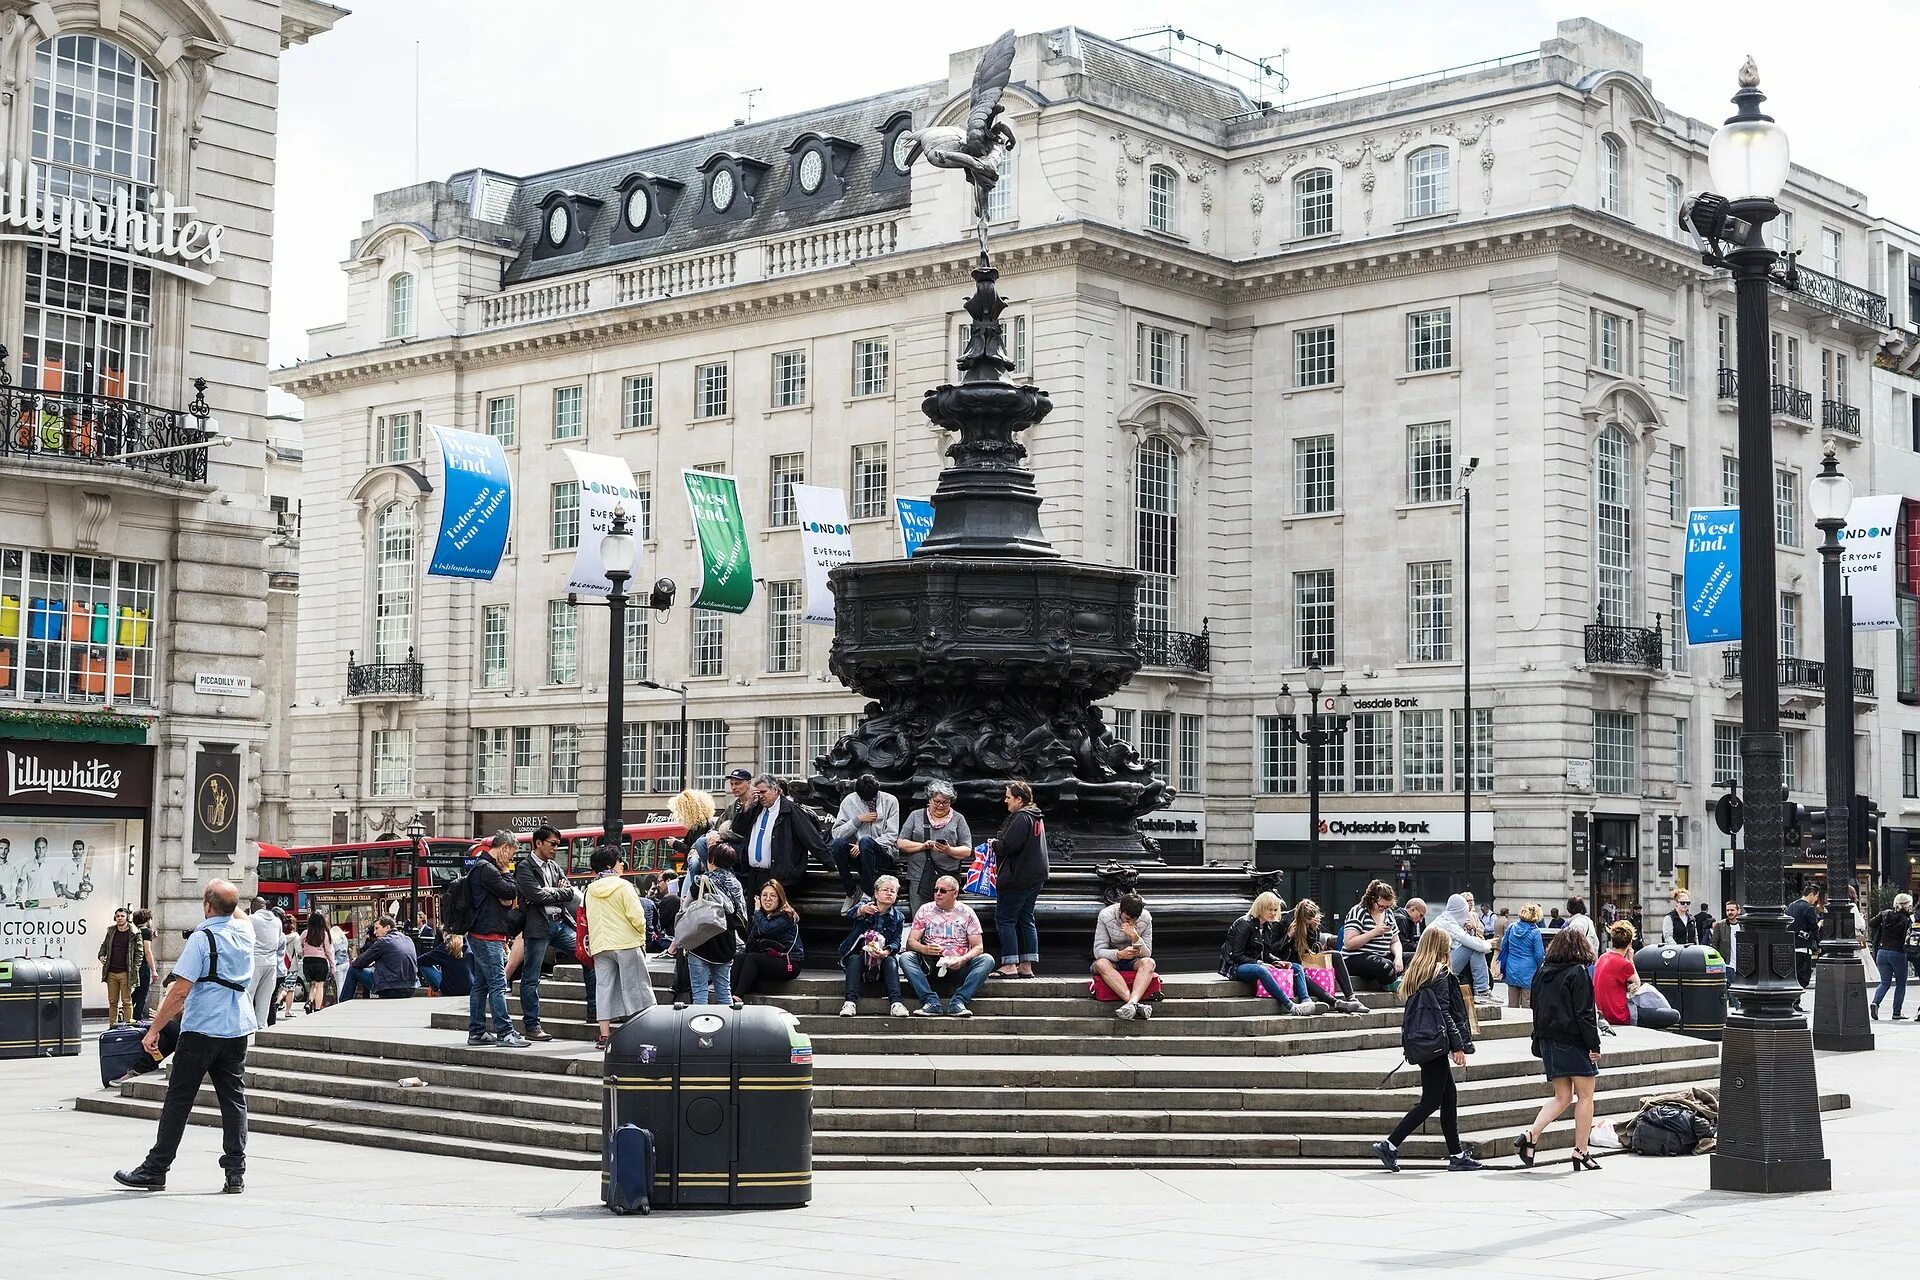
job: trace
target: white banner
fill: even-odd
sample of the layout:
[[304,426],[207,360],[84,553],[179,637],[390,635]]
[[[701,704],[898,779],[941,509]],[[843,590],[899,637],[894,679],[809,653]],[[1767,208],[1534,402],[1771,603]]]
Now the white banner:
[[1841,531],[1842,547],[1841,566],[1848,594],[1852,597],[1853,623],[1855,631],[1879,631],[1899,628],[1896,603],[1897,572],[1896,555],[1898,525],[1903,498],[1897,494],[1856,497],[1849,508],[1846,528]]
[[606,595],[612,588],[602,569],[601,545],[616,506],[624,504],[638,539],[639,495],[629,463],[622,458],[567,449],[566,454],[579,480],[579,542],[567,586],[568,591]]
[[837,488],[794,483],[792,489],[803,541],[806,593],[804,620],[809,623],[832,624],[835,618],[833,599],[827,577],[834,567],[851,561],[852,551],[845,492]]

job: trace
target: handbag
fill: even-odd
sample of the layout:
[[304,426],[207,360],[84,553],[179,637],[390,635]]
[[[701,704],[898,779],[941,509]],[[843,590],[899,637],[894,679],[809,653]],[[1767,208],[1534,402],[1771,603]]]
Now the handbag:
[[727,904],[705,875],[694,881],[694,897],[690,903],[684,904],[675,921],[673,943],[676,950],[685,953],[717,937],[729,928]]
[[1322,990],[1331,993],[1338,993],[1340,989],[1330,952],[1302,954],[1300,962],[1308,978],[1319,985]]

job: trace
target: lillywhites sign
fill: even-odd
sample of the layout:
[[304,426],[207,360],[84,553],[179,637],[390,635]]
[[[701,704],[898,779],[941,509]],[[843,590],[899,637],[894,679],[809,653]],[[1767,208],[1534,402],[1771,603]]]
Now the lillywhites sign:
[[[0,798],[16,806],[145,808],[151,796],[152,751],[151,747],[50,743],[40,744],[9,744],[0,762],[5,766],[0,776]],[[7,812],[8,805],[0,805],[0,813]]]
[[38,794],[50,797],[59,794],[107,799],[118,797],[122,780],[122,771],[95,759],[52,768],[35,755],[20,756],[9,750],[6,754],[7,793],[10,799]]
[[8,164],[5,192],[0,192],[0,239],[54,245],[63,253],[82,252],[125,259],[202,284],[211,284],[214,276],[189,264],[199,263],[210,266],[220,261],[224,225],[194,219],[195,205],[177,204],[172,192],[158,191],[146,209],[134,206],[129,190],[117,190],[106,203],[49,192],[42,167],[15,159]]
[[1686,531],[1686,546],[1683,564],[1686,636],[1689,646],[1722,643],[1741,640],[1739,535],[1740,515],[1737,507],[1689,508]]

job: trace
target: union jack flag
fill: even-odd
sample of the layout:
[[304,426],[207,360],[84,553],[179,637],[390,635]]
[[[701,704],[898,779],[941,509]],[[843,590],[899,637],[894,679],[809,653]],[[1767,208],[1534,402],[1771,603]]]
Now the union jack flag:
[[975,847],[975,855],[962,886],[964,892],[987,898],[996,898],[997,872],[995,855],[990,844],[983,843]]

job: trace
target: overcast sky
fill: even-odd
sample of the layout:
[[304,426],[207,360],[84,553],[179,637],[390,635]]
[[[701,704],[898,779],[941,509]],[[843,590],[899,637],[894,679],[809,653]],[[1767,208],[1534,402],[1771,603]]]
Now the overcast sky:
[[[1587,15],[1643,42],[1647,73],[1661,101],[1701,120],[1724,119],[1740,58],[1750,51],[1760,64],[1771,111],[1789,131],[1796,161],[1867,192],[1872,211],[1920,226],[1920,172],[1913,163],[1914,37],[1920,30],[1915,0],[1847,0],[1833,8],[1774,0],[1711,4],[1647,0],[1446,0],[1318,0],[1306,4],[1140,0],[974,0],[969,6],[836,0],[723,0],[711,4],[629,0],[343,0],[355,10],[332,31],[286,53],[282,74],[272,350],[276,367],[307,355],[306,330],[343,318],[345,279],[338,268],[378,192],[481,165],[519,176],[724,128],[746,110],[745,90],[758,89],[754,118],[792,113],[946,76],[949,53],[986,43],[1010,24],[1025,33],[1073,23],[1115,38],[1169,24],[1250,57],[1286,53],[1286,101],[1537,48],[1561,18]],[[418,164],[414,132],[416,41],[419,61]]]

